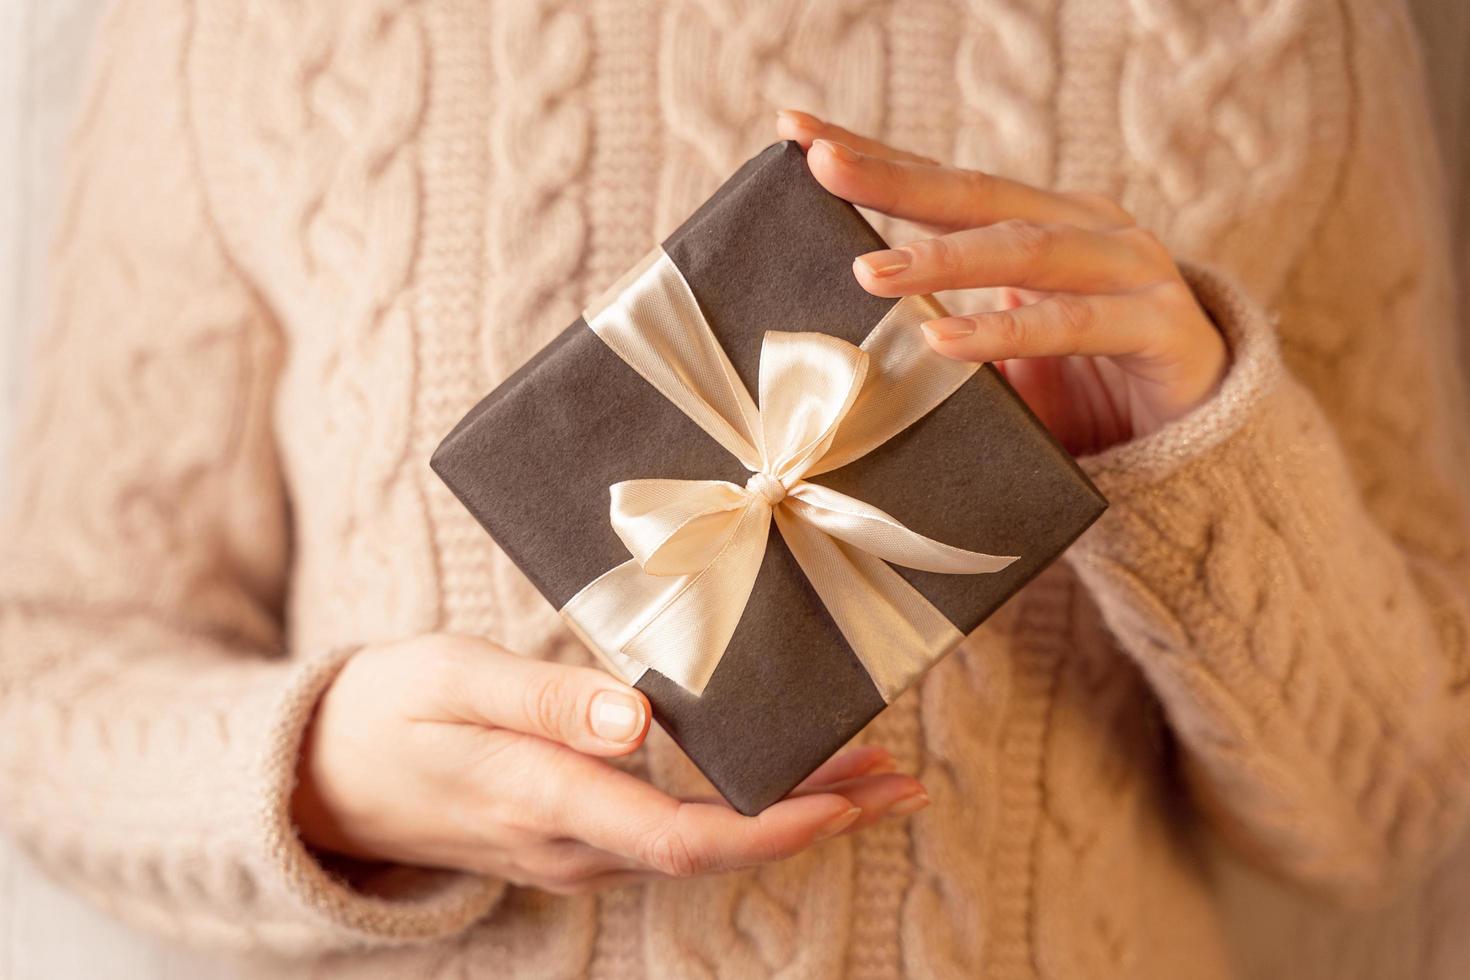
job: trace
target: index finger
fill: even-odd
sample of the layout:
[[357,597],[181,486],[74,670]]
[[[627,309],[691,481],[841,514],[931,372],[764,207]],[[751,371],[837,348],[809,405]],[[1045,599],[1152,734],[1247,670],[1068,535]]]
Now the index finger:
[[829,191],[854,203],[889,215],[940,228],[974,227],[1017,217],[1039,223],[1066,223],[1101,230],[1132,223],[1128,215],[1117,205],[1098,195],[1056,192],[979,171],[943,165],[929,157],[911,153],[801,112],[782,109],[778,114],[777,131],[808,149],[808,162],[815,177]]
[[1102,199],[1051,191],[972,169],[919,163],[865,153],[842,143],[817,138],[806,156],[811,173],[828,191],[856,205],[868,207],[888,215],[938,227],[956,229],[987,225],[1018,218],[1036,224],[1069,224],[1094,230],[1107,230],[1130,223],[1126,213]]
[[841,142],[871,155],[914,163],[938,166],[940,162],[929,157],[896,148],[882,142],[820,119],[808,113],[791,109],[780,109],[777,114],[777,131],[786,138],[794,139],[805,148],[810,148],[812,141],[819,138]]

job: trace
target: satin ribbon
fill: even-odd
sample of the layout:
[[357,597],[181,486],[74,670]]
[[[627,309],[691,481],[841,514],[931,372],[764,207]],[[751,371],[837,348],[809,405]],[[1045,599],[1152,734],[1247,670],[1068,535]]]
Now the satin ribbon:
[[1017,559],[968,551],[925,537],[876,507],[806,479],[837,468],[869,452],[929,412],[968,380],[979,366],[941,357],[919,335],[918,324],[946,313],[931,296],[905,297],[895,304],[858,347],[824,333],[767,331],[762,341],[757,408],[714,336],[681,272],[662,249],[656,247],[584,312],[584,320],[613,351],[752,472],[744,485],[718,480],[634,479],[611,486],[611,524],[633,557],[586,585],[560,611],[567,623],[631,683],[651,667],[696,695],[702,693],[733,635],[759,573],[773,519],[800,566],[885,701],[907,688],[930,664],[962,639],[959,630],[887,563],[948,574],[992,573]]

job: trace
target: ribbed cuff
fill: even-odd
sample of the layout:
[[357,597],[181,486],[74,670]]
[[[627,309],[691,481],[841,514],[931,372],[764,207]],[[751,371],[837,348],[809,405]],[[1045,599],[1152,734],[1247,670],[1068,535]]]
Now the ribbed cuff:
[[258,833],[264,867],[276,871],[285,896],[297,903],[302,914],[299,924],[288,917],[267,927],[277,934],[265,937],[274,949],[303,951],[346,945],[373,945],[429,940],[456,934],[491,912],[505,890],[505,882],[469,873],[388,865],[373,877],[375,895],[358,889],[328,868],[327,861],[305,845],[291,819],[290,807],[304,735],[320,697],[358,647],[348,647],[304,661],[292,672],[276,703],[263,744],[256,777],[261,788]]

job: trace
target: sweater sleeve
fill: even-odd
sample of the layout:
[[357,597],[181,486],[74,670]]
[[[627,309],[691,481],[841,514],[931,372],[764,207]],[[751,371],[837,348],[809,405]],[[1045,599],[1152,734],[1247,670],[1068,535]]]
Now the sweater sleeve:
[[[1213,270],[1187,265],[1187,278],[1229,339],[1235,359],[1217,398],[1159,433],[1080,461],[1110,501],[1110,509],[1067,554],[1116,637],[1144,671],[1180,744],[1185,775],[1207,817],[1230,840],[1267,867],[1349,902],[1371,902],[1418,877],[1462,833],[1470,803],[1470,605],[1463,487],[1444,483],[1424,490],[1424,501],[1444,504],[1426,513],[1405,512],[1405,521],[1437,523],[1432,543],[1394,532],[1366,503],[1337,429],[1306,387],[1283,369],[1271,321],[1231,281]],[[1428,460],[1423,473],[1383,473],[1385,479],[1422,480],[1436,467]]]
[[[1429,130],[1406,83],[1360,88],[1355,140],[1331,211],[1270,315],[1220,270],[1183,263],[1187,280],[1228,339],[1233,361],[1218,393],[1198,410],[1150,435],[1079,460],[1111,502],[1110,509],[1067,555],[1118,640],[1140,666],[1164,707],[1201,809],[1227,837],[1274,870],[1342,899],[1370,902],[1415,882],[1464,834],[1470,808],[1470,421],[1453,353],[1454,311]],[[1380,67],[1380,78],[1406,76],[1404,69]]]
[[1470,417],[1455,354],[1456,317],[1441,182],[1411,28],[1402,18],[1383,17],[1366,44],[1355,46],[1351,141],[1324,217],[1267,313],[1223,272],[1184,263],[1186,277],[1227,338],[1233,359],[1219,392],[1207,404],[1153,434],[1080,460],[1112,505],[1069,555],[1112,631],[1149,679],[1177,738],[1183,770],[1205,813],[1226,837],[1276,871],[1342,900],[1368,904],[1415,885],[1464,834],[1470,815]]
[[115,4],[102,27],[65,177],[62,220],[53,246],[48,316],[28,374],[28,401],[15,445],[0,543],[0,822],[50,874],[134,924],[191,941],[293,953],[436,937],[461,930],[491,909],[504,885],[466,874],[393,867],[366,870],[351,882],[304,847],[288,818],[299,744],[317,698],[351,650],[284,652],[282,620],[288,561],[288,507],[273,448],[270,403],[281,352],[273,321],[219,243],[195,166],[181,67],[188,22],[181,4]]

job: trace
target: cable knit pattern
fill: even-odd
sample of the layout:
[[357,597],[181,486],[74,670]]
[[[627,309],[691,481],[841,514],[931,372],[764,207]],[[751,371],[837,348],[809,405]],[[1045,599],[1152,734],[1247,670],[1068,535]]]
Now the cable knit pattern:
[[[0,538],[0,819],[52,874],[144,930],[239,951],[240,973],[274,976],[1214,978],[1230,975],[1198,836],[1210,827],[1268,872],[1364,908],[1412,908],[1415,976],[1459,976],[1450,940],[1470,906],[1462,886],[1470,805],[1470,413],[1452,367],[1452,312],[1439,186],[1406,18],[1392,0],[780,0],[771,3],[530,0],[121,0],[108,16],[75,137],[44,334]],[[798,105],[921,153],[1040,183],[1112,193],[1163,235],[1232,348],[1232,367],[1216,396],[1159,432],[1081,460],[1113,502],[1097,526],[863,732],[924,778],[933,806],[750,872],[561,899],[450,871],[354,868],[303,848],[286,815],[300,737],[319,692],[361,644],[440,627],[484,634],[535,657],[590,663],[540,597],[427,470],[427,454],[454,422],[773,136],[770,113]],[[659,732],[625,766],[674,792],[708,792],[707,783]],[[1342,976],[1383,976],[1399,951],[1342,947]]]

